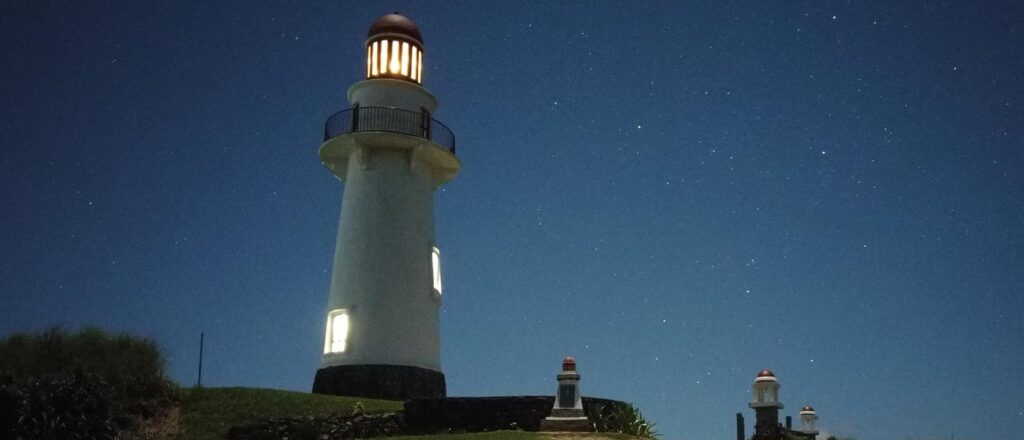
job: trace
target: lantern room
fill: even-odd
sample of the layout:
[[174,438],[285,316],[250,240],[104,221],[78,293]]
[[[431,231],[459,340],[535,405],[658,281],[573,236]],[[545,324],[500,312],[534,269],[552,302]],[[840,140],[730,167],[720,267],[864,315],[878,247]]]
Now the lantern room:
[[423,63],[423,46],[421,33],[413,22],[408,18],[395,12],[379,18],[371,25],[366,42],[366,79],[387,78],[407,81],[422,85]]
[[748,406],[753,408],[764,407],[771,407],[784,408],[783,404],[779,400],[778,392],[780,385],[775,375],[771,370],[766,369],[759,372],[756,377],[752,389],[753,399]]
[[799,418],[801,423],[800,431],[809,434],[818,434],[818,430],[816,424],[818,418],[815,409],[809,405],[802,408],[799,414]]

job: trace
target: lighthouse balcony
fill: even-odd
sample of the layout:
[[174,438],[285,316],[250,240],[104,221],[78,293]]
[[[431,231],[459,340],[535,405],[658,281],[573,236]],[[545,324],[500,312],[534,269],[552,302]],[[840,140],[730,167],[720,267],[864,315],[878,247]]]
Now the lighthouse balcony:
[[439,185],[456,177],[461,165],[455,154],[455,139],[453,133],[446,126],[430,117],[427,111],[412,111],[400,108],[361,106],[357,106],[337,113],[328,118],[325,127],[325,140],[319,151],[321,162],[344,182],[347,178],[350,159],[357,155],[365,166],[372,155],[365,152],[377,149],[404,150],[411,154],[409,163],[428,173]]
[[427,111],[412,111],[404,109],[388,107],[363,107],[357,106],[334,114],[327,119],[325,126],[325,142],[336,137],[352,133],[367,132],[381,132],[401,134],[423,138],[445,149],[455,155],[455,137],[451,130],[440,122],[432,118]]

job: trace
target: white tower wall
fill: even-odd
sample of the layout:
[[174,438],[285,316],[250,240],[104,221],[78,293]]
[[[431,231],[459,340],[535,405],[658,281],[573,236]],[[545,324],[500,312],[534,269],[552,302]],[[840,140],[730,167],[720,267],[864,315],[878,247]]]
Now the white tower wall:
[[[434,290],[431,254],[434,243],[433,191],[442,181],[443,175],[427,150],[437,148],[424,139],[386,133],[354,133],[339,141],[339,145],[325,144],[321,154],[325,161],[345,183],[328,305],[330,310],[344,309],[348,315],[349,327],[345,351],[340,353],[324,353],[321,366],[373,364],[405,365],[441,371],[438,316],[440,297]],[[348,95],[352,105],[362,107],[393,107],[419,112],[424,109],[431,113],[437,107],[436,99],[421,86],[403,81],[388,79],[374,79],[360,82],[350,88]]]
[[330,310],[345,309],[349,316],[348,343],[345,352],[325,354],[322,365],[381,364],[408,365],[440,371],[438,324],[439,298],[433,293],[431,253],[434,244],[433,191],[435,184],[420,168],[410,166],[411,150],[362,147],[355,151],[348,165],[334,260],[329,306]]

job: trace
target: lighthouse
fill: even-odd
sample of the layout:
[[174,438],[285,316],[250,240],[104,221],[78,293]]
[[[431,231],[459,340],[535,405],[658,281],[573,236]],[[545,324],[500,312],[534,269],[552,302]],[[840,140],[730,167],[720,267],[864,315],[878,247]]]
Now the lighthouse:
[[781,428],[778,423],[778,411],[785,407],[779,400],[779,392],[780,384],[774,373],[766,368],[758,373],[752,386],[752,400],[748,405],[755,410],[756,421],[754,434],[751,440],[774,440],[782,438]]
[[799,417],[801,424],[799,431],[809,435],[813,438],[819,433],[816,425],[818,417],[814,408],[808,405],[803,407],[799,413]]
[[323,359],[314,379],[313,393],[391,399],[446,396],[445,379],[441,369],[438,312],[442,300],[441,251],[434,234],[434,190],[455,177],[460,168],[453,132],[432,116],[439,102],[423,85],[425,53],[422,35],[412,20],[396,13],[381,17],[371,24],[365,44],[365,79],[349,87],[347,94],[350,107],[327,118],[323,143],[319,150],[320,160],[344,185],[330,290],[324,317]]

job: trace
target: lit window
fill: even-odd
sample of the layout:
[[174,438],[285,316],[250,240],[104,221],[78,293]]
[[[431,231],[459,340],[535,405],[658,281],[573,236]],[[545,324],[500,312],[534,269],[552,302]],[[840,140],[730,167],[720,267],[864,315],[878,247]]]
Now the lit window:
[[371,49],[372,57],[372,67],[371,72],[372,76],[378,76],[378,42],[374,42],[372,45],[372,51]]
[[330,312],[328,316],[324,350],[324,354],[333,353],[340,353],[345,351],[348,332],[349,330],[349,318],[345,309],[337,309]]
[[439,294],[443,293],[442,292],[441,269],[440,264],[440,251],[435,245],[432,249],[432,262],[433,284],[433,289]]
[[415,42],[398,39],[380,39],[367,44],[367,58],[366,63],[367,79],[384,78],[393,78],[402,79],[416,83],[421,84],[423,71],[423,51]]
[[402,42],[401,61],[401,74],[404,76],[408,76],[409,72],[409,44],[406,42]]
[[423,57],[423,52],[421,51],[419,52],[418,53],[418,63],[417,61],[418,67],[417,79],[421,84],[422,82],[422,74],[423,60],[422,55]]
[[399,73],[400,67],[400,47],[397,40],[391,43],[392,50],[390,60],[390,73],[395,74]]
[[411,72],[411,79],[416,80],[418,79],[417,72],[417,57],[418,49],[414,46],[412,46],[411,51],[411,66],[410,70]]

